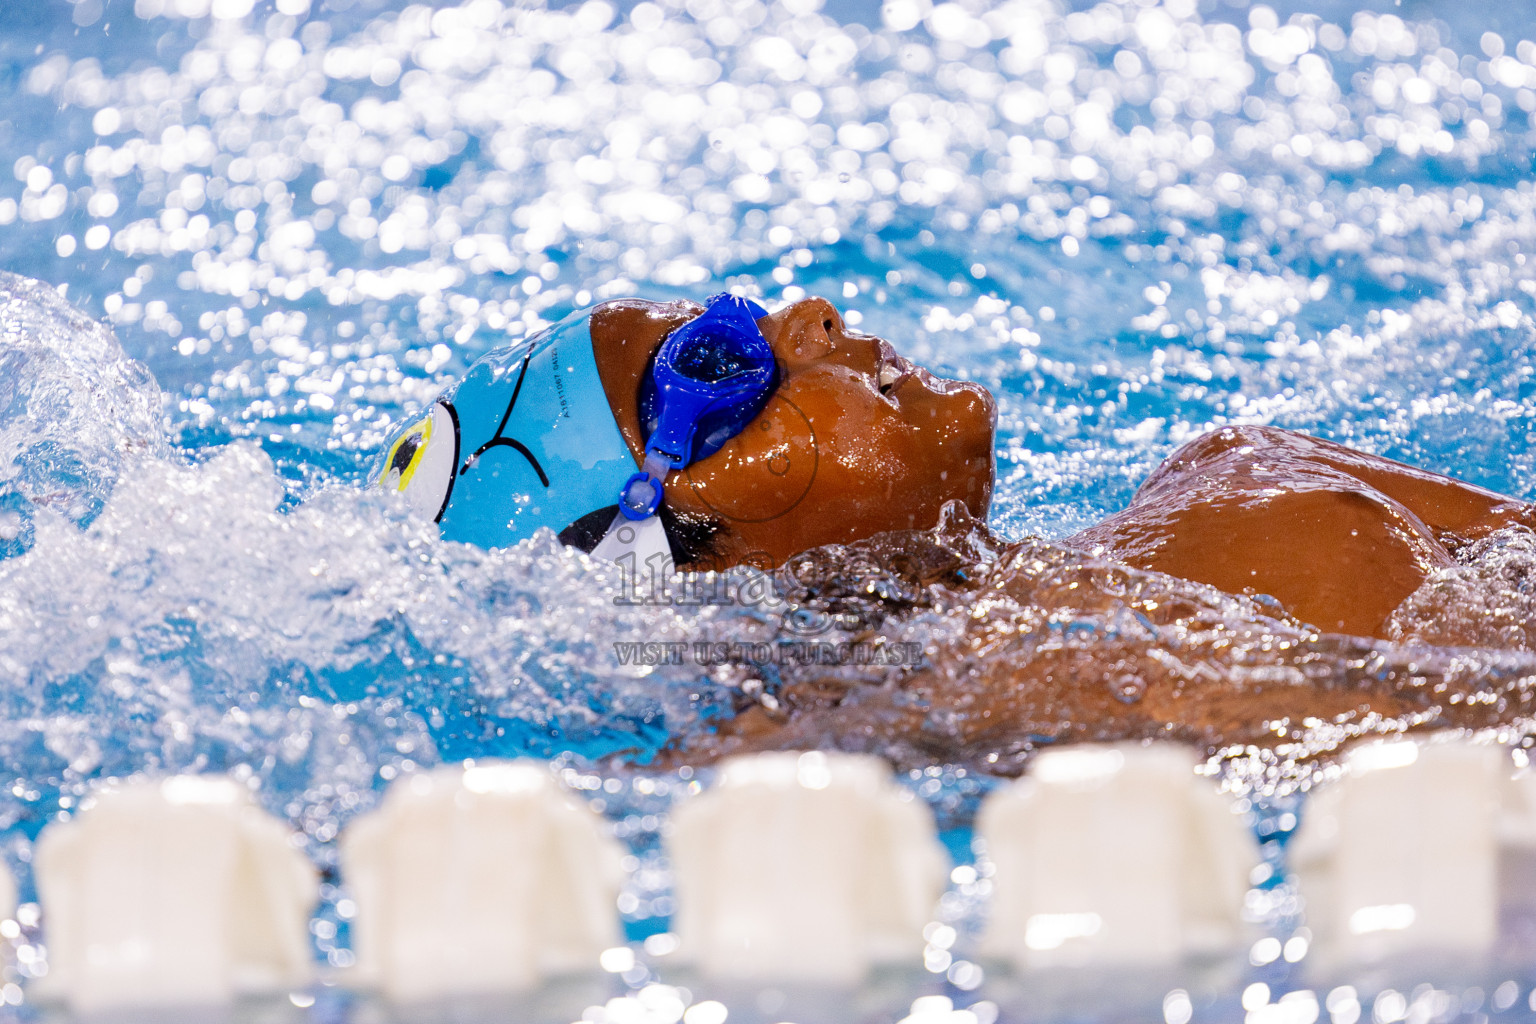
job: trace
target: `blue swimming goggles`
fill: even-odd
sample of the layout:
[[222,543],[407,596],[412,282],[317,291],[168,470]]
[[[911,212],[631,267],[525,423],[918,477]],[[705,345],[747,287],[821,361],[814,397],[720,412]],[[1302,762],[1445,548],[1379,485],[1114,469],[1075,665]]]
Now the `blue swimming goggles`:
[[624,517],[637,522],[655,514],[664,497],[664,480],[667,473],[714,454],[761,412],[778,381],[774,353],[756,323],[768,313],[756,302],[728,294],[712,296],[704,313],[673,331],[656,352],[651,372],[644,377],[639,408],[641,423],[648,439],[643,467],[629,477],[619,492],[619,509]]

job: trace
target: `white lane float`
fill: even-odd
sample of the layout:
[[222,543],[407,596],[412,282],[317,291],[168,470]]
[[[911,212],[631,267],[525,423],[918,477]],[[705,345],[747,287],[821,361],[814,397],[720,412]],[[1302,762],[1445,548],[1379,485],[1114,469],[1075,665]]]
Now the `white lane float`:
[[877,963],[921,963],[922,930],[943,890],[950,860],[937,840],[928,807],[897,785],[886,762],[871,757],[811,752],[761,754],[723,762],[713,786],[676,807],[668,847],[675,879],[677,956],[710,977],[729,979],[775,979],[854,985]]
[[1326,969],[1409,954],[1433,953],[1478,957],[1491,951],[1498,940],[1501,897],[1501,860],[1536,845],[1536,776],[1513,777],[1514,765],[1504,747],[1448,738],[1423,742],[1406,739],[1360,745],[1347,752],[1341,776],[1311,793],[1290,846],[1290,860],[1302,899],[1314,963]]
[[622,879],[622,851],[599,816],[557,781],[543,762],[518,761],[443,768],[402,779],[390,789],[379,809],[355,821],[342,836],[342,868],[357,908],[351,931],[358,964],[348,984],[380,988],[392,1000],[404,1002],[529,989],[549,975],[597,967],[601,953],[623,941],[615,902]]
[[1151,966],[1238,948],[1246,935],[1241,916],[1250,873],[1260,860],[1257,842],[1244,819],[1211,780],[1195,774],[1196,758],[1190,750],[1169,744],[1076,746],[1041,753],[1032,763],[1027,776],[989,795],[979,813],[977,834],[994,869],[989,921],[982,940],[982,954],[1027,969],[1057,966]]
[[33,860],[49,956],[50,972],[31,987],[34,998],[62,1000],[77,1011],[224,1004],[239,995],[278,992],[302,987],[313,981],[313,955],[307,926],[318,895],[318,876],[284,824],[258,808],[245,786],[222,776],[178,776],[155,782],[138,782],[99,792],[69,821],[48,826],[39,838]]

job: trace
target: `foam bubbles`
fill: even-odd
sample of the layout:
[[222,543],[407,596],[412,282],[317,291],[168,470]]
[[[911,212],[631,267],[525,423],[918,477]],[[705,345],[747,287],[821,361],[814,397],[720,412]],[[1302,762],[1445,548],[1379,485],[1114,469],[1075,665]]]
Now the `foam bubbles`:
[[159,390],[144,366],[126,357],[111,331],[74,310],[52,287],[0,272],[0,508],[9,524],[0,540],[0,557],[25,548],[34,517],[42,512],[80,525],[88,522],[100,511],[127,456],[165,452]]

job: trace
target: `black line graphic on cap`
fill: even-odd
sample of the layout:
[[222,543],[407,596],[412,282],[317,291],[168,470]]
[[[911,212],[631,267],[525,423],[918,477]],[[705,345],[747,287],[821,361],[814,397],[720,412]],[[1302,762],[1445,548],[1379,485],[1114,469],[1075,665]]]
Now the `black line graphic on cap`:
[[464,463],[458,474],[464,475],[476,462],[482,454],[492,448],[503,446],[512,448],[522,454],[535,471],[542,485],[547,489],[550,485],[547,475],[534,455],[523,443],[502,434],[509,420],[519,396],[533,353],[532,349],[524,358],[514,390],[505,412],[493,437],[480,446]]
[[[441,401],[439,403],[447,412],[453,428],[454,446],[452,465],[458,463],[461,446],[461,431],[458,416],[455,408],[451,402]],[[440,523],[447,509],[456,479],[456,474],[450,473],[448,485],[443,496],[441,505],[433,521]]]

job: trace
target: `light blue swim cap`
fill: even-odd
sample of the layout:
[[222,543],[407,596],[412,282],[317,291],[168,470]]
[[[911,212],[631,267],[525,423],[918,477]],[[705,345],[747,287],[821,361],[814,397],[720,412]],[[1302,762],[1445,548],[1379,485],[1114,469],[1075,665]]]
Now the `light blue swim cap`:
[[591,308],[578,311],[522,343],[486,355],[473,364],[461,382],[435,402],[426,416],[410,425],[391,443],[377,478],[384,487],[400,491],[420,514],[437,518],[445,539],[492,548],[513,545],[543,526],[558,532],[595,510],[616,505],[619,485],[636,470],[636,463],[617,426],[596,367],[590,331]]

